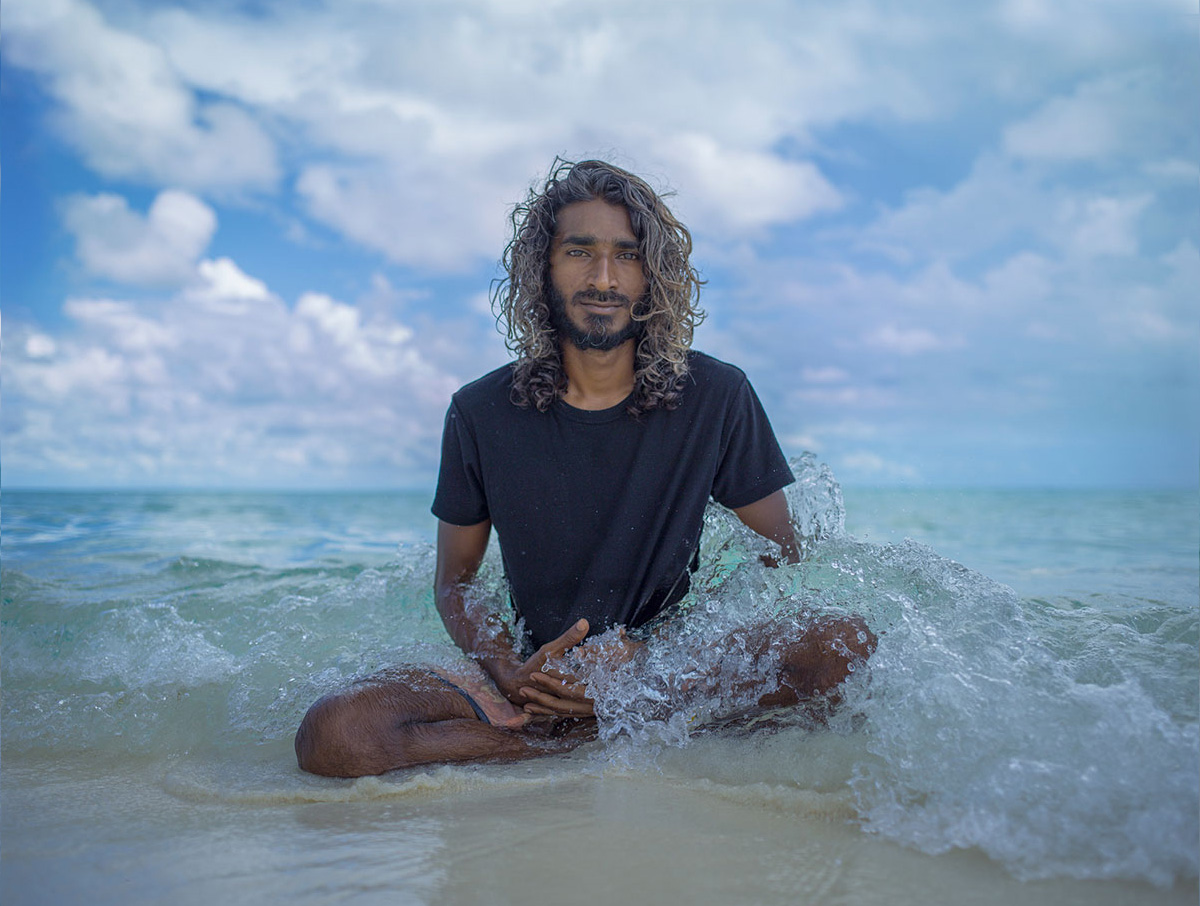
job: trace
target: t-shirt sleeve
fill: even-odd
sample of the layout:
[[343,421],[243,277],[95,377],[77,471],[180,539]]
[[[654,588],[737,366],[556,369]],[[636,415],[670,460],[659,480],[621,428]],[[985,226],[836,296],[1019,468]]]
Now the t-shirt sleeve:
[[749,381],[743,377],[739,386],[732,395],[722,437],[721,457],[714,480],[712,496],[719,503],[732,510],[758,501],[793,482],[794,477],[781,450],[769,420]]
[[473,525],[489,518],[489,510],[483,484],[477,444],[474,436],[456,403],[452,401],[445,419],[439,475],[432,511],[440,520],[460,526]]

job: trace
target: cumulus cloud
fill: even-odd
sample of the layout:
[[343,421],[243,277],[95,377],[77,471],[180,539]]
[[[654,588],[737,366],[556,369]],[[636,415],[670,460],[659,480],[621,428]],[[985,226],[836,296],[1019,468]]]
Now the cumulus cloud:
[[426,271],[452,271],[469,266],[483,257],[496,258],[504,243],[505,211],[520,193],[515,190],[503,195],[479,173],[453,178],[429,168],[422,169],[411,162],[396,161],[390,166],[320,164],[306,168],[298,177],[296,188],[309,214],[365,246],[385,253],[391,260]]
[[141,315],[131,302],[102,299],[68,299],[64,306],[65,313],[88,330],[101,336],[105,346],[132,353],[164,351],[178,344],[177,332],[169,326],[154,318]]
[[1059,221],[1064,228],[1065,241],[1072,247],[1071,251],[1080,257],[1089,258],[1105,255],[1134,255],[1138,250],[1137,219],[1152,202],[1152,196],[1144,194],[1124,198],[1100,197],[1066,200],[1061,207]]
[[130,30],[112,26],[93,5],[81,0],[42,0],[5,4],[5,46],[9,63],[36,72],[57,104],[55,115],[59,127],[92,167],[107,176],[195,188],[235,189],[269,186],[279,177],[274,145],[261,125],[241,107],[224,101],[200,102],[180,77],[162,47]]
[[215,259],[206,259],[199,262],[194,271],[194,277],[186,288],[186,298],[191,301],[199,302],[217,311],[225,310],[235,313],[244,311],[249,303],[274,301],[272,295],[264,282],[246,274],[228,256]]
[[823,367],[804,367],[801,372],[801,380],[807,383],[823,384],[840,383],[849,379],[849,374],[844,369],[833,366]]
[[1107,75],[1078,85],[1069,93],[1050,98],[1029,116],[1006,127],[1003,134],[1003,146],[1006,153],[1017,158],[1057,162],[1094,161],[1118,155],[1160,153],[1174,145],[1179,125],[1159,118],[1158,104],[1146,104],[1148,98],[1161,97],[1164,89],[1160,75],[1153,70],[1142,68],[1114,75]]
[[53,339],[45,334],[35,333],[30,333],[26,339],[24,349],[25,355],[31,359],[41,359],[48,358],[54,355],[57,349],[57,345]]
[[[700,345],[747,368],[784,437],[807,438],[860,475],[904,477],[887,437],[933,435],[1051,411],[1110,429],[1116,404],[1174,425],[1179,397],[1150,387],[1194,386],[1196,248],[1190,237],[1198,160],[1194,121],[1195,33],[1172,0],[1008,0],[995,4],[793,3],[750,9],[728,4],[647,4],[618,0],[593,17],[564,16],[564,3],[258,3],[253,15],[228,4],[16,0],[5,7],[5,64],[36,76],[58,131],[94,175],[162,193],[143,214],[102,184],[62,204],[84,275],[165,291],[155,300],[73,283],[66,329],[11,324],[5,375],[6,464],[34,461],[37,437],[62,463],[115,462],[124,442],[142,469],[185,472],[192,446],[234,471],[378,469],[433,459],[440,413],[406,388],[447,388],[504,358],[481,292],[505,238],[507,210],[557,155],[610,157],[676,194],[670,203],[692,228],[709,281]],[[329,253],[344,287],[372,283],[359,297],[322,278],[265,273],[279,245],[254,257],[208,253],[219,209],[223,223],[274,225],[277,241]],[[869,418],[877,434],[855,439],[827,429],[849,416]],[[94,391],[99,411],[126,413],[128,430],[74,405]],[[373,420],[404,437],[392,447],[362,425]],[[396,385],[407,389],[397,416],[379,401]],[[253,277],[233,260],[255,261]]]
[[867,345],[890,350],[908,356],[941,349],[958,347],[964,344],[961,339],[943,337],[925,328],[902,328],[892,324],[886,324],[866,335],[864,341]]
[[[1019,165],[989,149],[960,182],[942,190],[922,189],[857,233],[864,253],[852,264],[844,257],[753,261],[753,280],[725,306],[735,314],[714,346],[731,360],[754,363],[754,379],[777,427],[787,436],[811,438],[847,480],[898,481],[921,477],[883,465],[914,463],[914,448],[925,457],[949,456],[931,437],[993,437],[998,447],[1062,423],[1089,424],[1101,438],[1129,417],[1179,425],[1177,443],[1192,444],[1197,370],[1194,351],[1200,335],[1193,302],[1200,275],[1200,257],[1187,239],[1149,255],[1155,237],[1185,236],[1168,186],[1151,192],[1149,183],[1129,180],[1128,168],[1103,171],[1082,182],[1055,179],[1042,165]],[[851,413],[872,417],[885,427],[865,445],[823,429]],[[970,475],[970,468],[958,461],[953,470]],[[917,427],[938,425],[933,435]]]
[[868,482],[882,480],[895,480],[914,481],[920,477],[918,471],[910,465],[888,460],[874,452],[859,450],[840,455],[837,464],[839,472],[854,478],[864,479]]
[[[613,16],[582,20],[557,14],[555,5],[441,4],[402,9],[376,4],[267,6],[253,18],[224,7],[150,10],[146,15],[104,15],[84,0],[15,3],[5,22],[10,62],[39,73],[58,102],[59,122],[93,167],[108,175],[214,190],[271,186],[281,173],[276,141],[299,142],[297,187],[312,217],[399,263],[446,270],[494,256],[504,208],[556,153],[628,155],[631,163],[681,190],[680,203],[701,231],[752,232],[842,208],[846,198],[809,152],[818,149],[817,130],[851,121],[927,121],[939,115],[958,115],[977,93],[996,93],[995,74],[1023,56],[1016,46],[1054,33],[1058,51],[1041,61],[1042,74],[1052,82],[1061,70],[1092,70],[1141,58],[1112,15],[1078,15],[1027,2],[972,13],[955,3],[917,15],[870,4],[845,7],[797,3],[758,17],[721,4],[693,9],[619,2],[610,12],[628,11],[639,27],[621,28]],[[1141,99],[1161,87],[1142,69],[1096,77],[1041,107],[1006,131],[1007,153],[1042,159],[1096,155],[1156,121]],[[1018,100],[1044,92],[1044,81],[1022,89],[1018,70],[1004,92]],[[970,28],[993,31],[987,48],[961,40]]]
[[[905,49],[912,38],[864,13],[836,14],[820,9],[778,11],[778,27],[720,6],[696,11],[628,4],[640,28],[618,28],[613,19],[580,20],[555,14],[553,7],[445,4],[402,10],[375,5],[270,7],[254,18],[224,10],[158,10],[143,16],[106,16],[84,0],[55,0],[41,5],[21,2],[5,22],[11,62],[39,73],[57,102],[59,123],[92,167],[107,175],[213,191],[270,187],[281,173],[276,141],[302,137],[296,185],[312,217],[399,263],[449,270],[495,254],[505,209],[558,151],[572,156],[626,153],[640,169],[664,174],[685,193],[697,226],[751,231],[839,208],[842,195],[802,149],[813,123],[834,122],[851,110],[882,108],[904,117],[929,106],[904,76],[876,59]],[[712,78],[714,61],[687,51],[694,46],[720,47],[722,79]],[[777,150],[788,139],[799,139],[787,156]]]
[[217,224],[215,212],[192,194],[175,190],[165,190],[158,195],[144,217],[132,211],[123,197],[109,193],[87,196],[79,195],[68,198],[63,207],[64,224],[75,237],[77,255],[82,265],[93,274],[121,282],[139,285],[179,284],[193,275],[197,261],[209,244]]
[[411,327],[387,318],[364,323],[355,307],[324,295],[305,294],[293,309],[229,259],[200,261],[194,281],[174,295],[151,304],[119,299],[75,298],[63,307],[74,328],[56,339],[21,327],[17,349],[4,358],[5,467],[24,474],[55,472],[69,480],[200,485],[229,483],[354,485],[401,484],[433,472],[442,415],[450,394],[462,380],[428,359]]
[[782,160],[770,153],[722,147],[711,135],[689,133],[667,138],[656,146],[657,155],[666,163],[685,196],[696,201],[683,201],[686,208],[701,216],[707,214],[726,232],[741,232],[775,224],[794,222],[822,211],[835,210],[843,204],[840,194],[811,162]]

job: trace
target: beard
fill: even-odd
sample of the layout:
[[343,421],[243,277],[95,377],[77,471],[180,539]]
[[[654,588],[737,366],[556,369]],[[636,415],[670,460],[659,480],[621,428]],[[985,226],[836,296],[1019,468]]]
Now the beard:
[[589,290],[578,292],[573,297],[573,301],[584,299],[602,303],[620,302],[631,312],[631,319],[620,331],[611,331],[613,316],[590,313],[586,316],[585,327],[578,326],[568,315],[566,309],[567,303],[562,294],[551,284],[548,288],[552,323],[559,336],[569,341],[580,350],[608,351],[617,348],[628,340],[640,337],[643,331],[643,323],[632,319],[632,304],[628,297],[618,293]]

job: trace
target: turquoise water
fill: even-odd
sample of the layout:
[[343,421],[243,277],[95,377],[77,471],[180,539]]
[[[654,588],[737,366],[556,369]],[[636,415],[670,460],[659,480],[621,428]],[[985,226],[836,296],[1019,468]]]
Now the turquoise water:
[[[827,471],[807,461],[792,503],[818,538],[802,566],[777,572],[759,568],[748,540],[718,511],[710,515],[703,570],[684,625],[690,639],[770,609],[863,613],[881,638],[871,666],[850,681],[846,706],[820,731],[797,717],[763,733],[745,757],[716,767],[708,760],[712,745],[744,745],[734,736],[666,720],[648,704],[665,693],[696,652],[657,651],[661,682],[630,688],[597,680],[608,725],[587,756],[593,761],[683,771],[743,792],[771,787],[773,796],[837,795],[863,832],[927,854],[976,849],[1017,878],[1129,879],[1162,886],[1196,879],[1200,828],[1200,628],[1200,526],[1195,492],[845,490],[844,496]],[[168,790],[193,799],[205,785],[187,778],[234,770],[238,751],[287,759],[287,741],[308,704],[322,693],[380,665],[452,655],[431,601],[433,523],[426,494],[104,493],[4,491],[2,503],[2,758],[35,779],[44,760],[133,758],[166,771]],[[6,783],[5,833],[20,833],[23,817],[12,812]],[[798,757],[817,732],[827,758]],[[499,582],[493,550],[483,581]],[[692,700],[690,714],[719,710]]]

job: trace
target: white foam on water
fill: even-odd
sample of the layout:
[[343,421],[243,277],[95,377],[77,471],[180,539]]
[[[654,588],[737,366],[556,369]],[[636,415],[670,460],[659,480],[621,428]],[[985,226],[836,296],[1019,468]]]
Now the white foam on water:
[[1086,638],[1069,643],[1070,627],[1038,633],[1013,595],[969,573],[953,571],[931,551],[912,545],[883,552],[882,560],[902,569],[916,586],[930,579],[953,596],[894,594],[899,611],[883,633],[872,661],[870,694],[857,703],[865,715],[869,749],[879,758],[863,764],[852,782],[866,828],[931,853],[977,847],[1021,877],[1138,878],[1166,886],[1178,877],[1196,877],[1199,783],[1197,723],[1172,714],[1170,704],[1154,699],[1128,665],[1146,659],[1145,647],[1162,647],[1152,635],[1127,639],[1132,652],[1111,651],[1108,682],[1079,682],[1074,662],[1045,641],[1055,635],[1056,647],[1086,648]]
[[[870,544],[845,534],[841,491],[829,470],[811,458],[796,461],[790,505],[806,536],[804,563],[770,570],[758,560],[769,547],[719,507],[707,514],[701,568],[681,609],[650,643],[638,668],[588,672],[601,721],[601,740],[528,776],[523,768],[439,769],[346,783],[299,775],[290,756],[290,738],[307,706],[321,695],[382,666],[456,658],[432,603],[433,547],[407,544],[387,563],[304,569],[171,559],[137,577],[86,588],[4,568],[4,751],[142,752],[178,759],[166,782],[178,797],[243,796],[249,802],[452,794],[466,784],[548,782],[599,772],[650,772],[682,788],[856,822],[868,832],[929,853],[980,850],[1021,878],[1129,878],[1163,884],[1197,877],[1200,798],[1200,739],[1197,730],[1197,613],[1159,602],[1117,612],[1029,600],[917,543]],[[724,722],[750,705],[750,694],[729,691],[773,675],[772,652],[747,649],[744,632],[766,619],[786,632],[819,615],[860,614],[879,638],[877,651],[845,686],[841,707],[819,718],[793,711],[751,724]],[[208,754],[260,744],[274,745],[279,760],[239,785],[212,769]],[[503,573],[493,545],[480,580],[484,598],[503,599]]]

